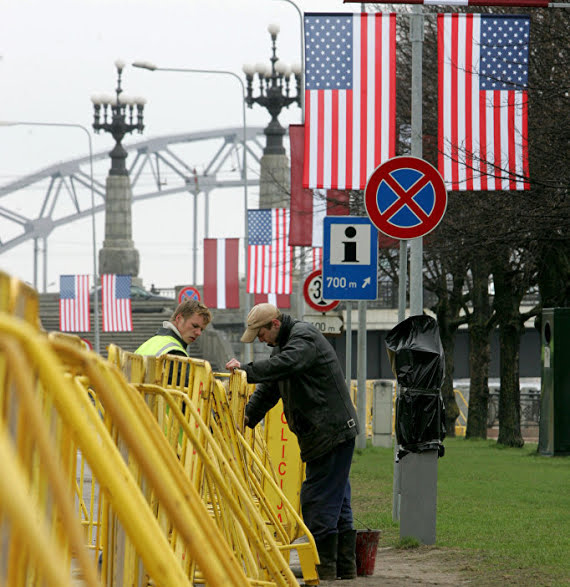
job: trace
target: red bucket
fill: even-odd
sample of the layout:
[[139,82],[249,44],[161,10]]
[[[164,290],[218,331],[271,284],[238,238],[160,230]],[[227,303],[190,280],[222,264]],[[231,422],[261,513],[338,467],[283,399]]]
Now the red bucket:
[[380,534],[380,530],[357,530],[356,539],[356,554],[357,576],[369,576],[373,575],[378,544]]

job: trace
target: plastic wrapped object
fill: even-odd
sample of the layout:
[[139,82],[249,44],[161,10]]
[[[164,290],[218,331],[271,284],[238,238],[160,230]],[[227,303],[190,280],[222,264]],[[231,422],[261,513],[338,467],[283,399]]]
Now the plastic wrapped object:
[[388,354],[393,372],[398,382],[402,387],[427,390],[440,389],[443,382],[445,362],[437,321],[432,317],[425,315],[418,315],[409,317],[396,325],[386,336],[386,345]]
[[422,452],[426,450],[437,450],[440,457],[445,452],[441,442],[445,437],[445,410],[440,390],[444,377],[445,358],[436,319],[426,315],[412,316],[396,325],[388,334],[386,338],[387,350],[393,372],[401,388],[396,403],[396,439],[401,448],[398,454],[399,458],[410,452]]

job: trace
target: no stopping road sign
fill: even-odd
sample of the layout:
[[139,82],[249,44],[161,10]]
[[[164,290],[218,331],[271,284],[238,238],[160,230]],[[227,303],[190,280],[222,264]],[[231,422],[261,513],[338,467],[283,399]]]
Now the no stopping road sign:
[[437,169],[421,158],[404,156],[393,158],[376,168],[370,177],[365,189],[365,204],[368,215],[373,224],[384,234],[397,239],[411,239],[426,235],[436,227],[444,216],[447,204],[447,191],[443,180]]

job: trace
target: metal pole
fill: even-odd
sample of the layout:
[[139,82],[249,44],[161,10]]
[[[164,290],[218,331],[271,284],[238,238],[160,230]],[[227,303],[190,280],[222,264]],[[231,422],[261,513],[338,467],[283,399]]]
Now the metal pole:
[[[97,284],[98,273],[97,266],[96,235],[95,210],[94,189],[93,160],[93,154],[91,134],[85,126],[75,123],[30,122],[26,121],[1,121],[0,126],[33,126],[78,128],[82,130],[86,133],[88,140],[90,168],[90,182],[91,202],[92,212],[91,216],[92,224],[92,239],[93,271],[95,283],[94,297],[95,345],[95,352],[100,353],[99,316],[99,310]],[[46,254],[47,248],[47,239],[44,245],[44,254]],[[47,274],[47,261],[44,267]]]
[[193,200],[193,274],[193,286],[196,287],[197,283],[197,234],[198,230],[197,225],[198,203],[198,191],[197,189],[192,192],[194,197]]
[[[229,75],[233,77],[240,83],[242,90],[242,117],[243,135],[242,139],[243,145],[243,166],[242,173],[244,185],[244,262],[246,280],[247,282],[248,264],[248,246],[249,242],[248,229],[248,220],[247,216],[248,208],[248,189],[247,166],[247,147],[246,143],[247,139],[246,110],[245,96],[246,94],[245,86],[241,77],[231,71],[227,70],[196,69],[192,68],[170,68],[158,67],[151,63],[139,61],[132,63],[133,67],[155,71],[186,73],[204,73],[218,75]],[[246,323],[250,307],[250,294],[246,291],[244,295],[245,306],[244,309],[244,323]],[[251,359],[251,345],[243,343],[243,354],[244,362],[249,362]]]
[[[406,309],[407,273],[407,240],[401,240],[399,251],[399,271],[398,304],[398,322],[402,322],[405,319]],[[394,464],[393,487],[393,493],[392,516],[393,521],[399,520],[400,506],[400,469],[397,461],[398,445],[396,435],[394,437]],[[399,395],[399,385],[396,383],[396,394]]]
[[[411,97],[412,101],[411,138],[411,155],[422,159],[423,152],[422,145],[422,50],[424,33],[423,29],[424,23],[423,15],[421,6],[412,6],[411,22],[412,66],[412,82]],[[423,237],[411,239],[410,266],[410,315],[419,315],[423,314],[423,259]]]
[[352,304],[349,300],[346,303],[346,346],[345,369],[346,383],[349,394],[351,391],[351,381],[352,359]]
[[367,334],[366,313],[366,301],[358,301],[358,317],[359,325],[357,337],[358,337],[357,367],[357,414],[360,425],[360,432],[356,439],[356,447],[360,449],[366,449],[366,443],[367,406],[366,379],[367,375],[366,368],[366,338]]

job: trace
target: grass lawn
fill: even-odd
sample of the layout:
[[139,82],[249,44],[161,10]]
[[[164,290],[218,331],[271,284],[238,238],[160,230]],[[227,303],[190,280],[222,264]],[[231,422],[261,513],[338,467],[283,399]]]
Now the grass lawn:
[[[545,457],[537,455],[537,444],[527,444],[521,449],[499,447],[495,440],[466,440],[462,438],[449,438],[444,441],[446,455],[438,461],[436,547],[455,553],[457,558],[449,557],[451,568],[465,572],[475,583],[484,584],[484,577],[495,577],[508,585],[570,585],[570,457]],[[393,449],[377,448],[370,445],[367,449],[355,451],[351,475],[353,509],[357,528],[369,527],[382,530],[379,546],[397,546],[399,542],[399,524],[392,521]]]

